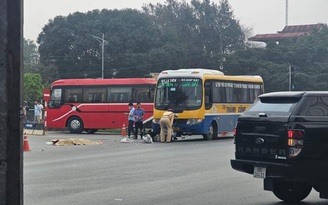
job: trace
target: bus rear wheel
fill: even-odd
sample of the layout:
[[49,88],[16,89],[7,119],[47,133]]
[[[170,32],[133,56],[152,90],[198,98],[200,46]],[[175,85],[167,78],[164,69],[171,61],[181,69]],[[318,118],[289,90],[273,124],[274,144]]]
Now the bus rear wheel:
[[212,140],[216,138],[217,138],[217,130],[215,126],[212,124],[214,123],[212,123],[209,128],[208,131],[208,133],[207,134],[203,134],[203,138],[206,140]]
[[70,132],[73,133],[77,133],[77,134],[81,133],[84,129],[84,125],[82,120],[78,117],[74,116],[75,117],[71,117],[68,121],[67,126]]

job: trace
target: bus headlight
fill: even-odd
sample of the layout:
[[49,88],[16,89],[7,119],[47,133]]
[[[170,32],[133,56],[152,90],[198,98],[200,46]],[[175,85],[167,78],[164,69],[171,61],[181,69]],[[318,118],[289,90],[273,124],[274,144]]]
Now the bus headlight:
[[185,124],[190,125],[192,125],[197,124],[202,122],[202,119],[188,119],[187,123]]
[[160,119],[154,119],[151,121],[155,124],[159,124],[160,123]]

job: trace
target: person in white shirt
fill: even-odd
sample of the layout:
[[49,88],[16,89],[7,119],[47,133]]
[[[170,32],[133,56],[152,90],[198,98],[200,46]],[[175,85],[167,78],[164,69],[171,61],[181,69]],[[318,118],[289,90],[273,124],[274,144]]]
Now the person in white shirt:
[[35,100],[34,107],[34,122],[36,123],[40,123],[40,118],[41,108],[38,104],[38,102],[39,101]]
[[41,105],[40,101],[36,101],[38,102],[38,105],[40,109],[39,117],[40,115],[39,119],[39,123],[40,122],[42,121],[44,108],[42,104]]

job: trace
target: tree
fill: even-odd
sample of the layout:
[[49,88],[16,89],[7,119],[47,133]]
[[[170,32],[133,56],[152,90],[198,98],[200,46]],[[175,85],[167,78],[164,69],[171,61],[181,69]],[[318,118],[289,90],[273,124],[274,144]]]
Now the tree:
[[129,76],[140,77],[149,72],[145,60],[150,49],[159,47],[159,33],[156,26],[154,25],[149,16],[139,11],[130,9],[118,10],[107,10],[105,9],[101,11],[95,10],[85,13],[77,12],[66,17],[58,16],[47,24],[38,38],[40,57],[41,62],[46,66],[52,65],[58,68],[59,78],[78,78],[91,77],[95,78],[101,76],[101,48],[98,42],[91,35],[100,36],[104,33],[105,39],[108,43],[105,47],[104,61],[105,78],[113,77],[114,71],[117,72],[116,77]]
[[24,76],[24,83],[23,87],[24,89],[23,98],[25,101],[32,102],[36,100],[40,100],[42,97],[42,95],[44,87],[42,84],[42,79],[40,74],[32,73],[25,73]]
[[319,31],[314,31],[309,35],[303,36],[295,40],[284,41],[277,44],[273,42],[269,42],[265,48],[251,48],[239,50],[231,55],[229,55],[226,63],[229,68],[229,74],[250,74],[261,75],[264,79],[266,92],[288,90],[289,88],[289,66],[293,66],[295,70],[293,73],[293,78],[295,85],[294,90],[328,90],[328,85],[327,81],[328,75],[328,30],[326,28]]
[[234,17],[229,4],[226,0],[217,5],[208,0],[194,0],[190,3],[174,0],[167,0],[165,4],[148,5],[143,8],[143,12],[131,9],[117,10],[95,10],[85,13],[76,12],[67,16],[57,16],[44,27],[38,38],[40,58],[43,67],[56,66],[59,78],[69,78],[100,77],[102,71],[101,66],[102,54],[98,40],[93,39],[92,35],[99,36],[105,35],[105,39],[108,43],[105,47],[104,69],[106,78],[117,77],[142,77],[152,72],[159,72],[166,69],[197,67],[219,68],[218,60],[242,46],[245,40],[242,28]]
[[24,56],[23,60],[24,64],[24,71],[25,73],[36,72],[38,71],[39,57],[37,46],[34,41],[28,39],[24,39],[23,50]]
[[105,47],[105,77],[142,77],[153,72],[159,72],[166,69],[188,68],[199,67],[217,69],[224,64],[224,73],[228,75],[261,75],[265,82],[266,92],[288,90],[289,81],[289,66],[295,66],[294,78],[295,84],[295,90],[328,90],[328,84],[326,80],[328,76],[328,33],[327,28],[299,38],[278,43],[270,41],[265,47],[249,48],[245,42],[245,36],[249,35],[251,29],[242,27],[234,15],[228,0],[221,0],[218,5],[208,0],[191,0],[189,4],[183,0],[166,0],[166,3],[149,4],[144,6],[142,11],[129,9],[119,10],[95,10],[84,13],[77,12],[66,16],[58,16],[48,22],[43,29],[38,38],[40,58],[41,63],[38,70],[42,75],[44,81],[49,82],[57,78],[81,78],[88,77],[95,78],[101,76],[101,48],[98,42],[91,35],[100,36],[105,33],[105,39],[108,43]]
[[[232,52],[244,46],[245,37],[242,28],[234,17],[228,1],[222,1],[217,5],[209,0],[192,0],[190,4],[184,1],[168,0],[163,4],[150,4],[143,7],[144,11],[153,17],[155,22],[161,28],[163,45],[163,51],[171,54],[165,61],[170,62],[171,67],[200,67],[219,68],[218,60],[223,59],[224,55]],[[176,55],[180,58],[175,59]]]

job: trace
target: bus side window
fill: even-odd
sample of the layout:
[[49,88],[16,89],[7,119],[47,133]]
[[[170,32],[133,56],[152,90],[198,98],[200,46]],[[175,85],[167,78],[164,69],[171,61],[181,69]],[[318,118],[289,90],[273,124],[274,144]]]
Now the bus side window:
[[104,101],[106,94],[106,89],[101,87],[96,87],[94,88],[84,88],[83,91],[83,102],[89,103],[94,102],[104,102]]
[[149,89],[148,93],[148,97],[150,102],[153,102],[154,100],[155,89],[154,88],[150,88],[152,89]]
[[73,95],[70,95],[68,99],[68,102],[73,103],[71,102],[76,102],[76,100]]
[[137,88],[133,88],[132,93],[133,93],[133,97],[132,100],[136,102],[142,102],[146,103],[153,102],[154,94],[154,88],[144,87],[139,87]]
[[149,97],[147,92],[139,92],[137,95],[137,102],[150,102]]
[[118,101],[123,102],[128,102],[129,98],[128,100],[128,94],[127,93],[124,93],[120,94],[120,100]]
[[112,87],[108,89],[107,94],[108,98],[108,102],[118,103],[119,102],[129,102],[132,98],[132,87],[126,86],[122,87]]
[[63,96],[64,98],[63,97],[64,102],[62,103],[66,103],[69,102],[67,103],[80,102],[81,100],[82,92],[82,88],[71,87],[67,87],[63,89],[65,90],[64,91],[65,95]]
[[108,96],[107,102],[116,102],[116,95],[112,93],[108,93],[107,97]]
[[209,82],[205,82],[205,109],[210,109],[212,106],[212,94],[211,83]]
[[97,102],[102,102],[102,95],[100,94],[95,94],[94,96],[94,100],[92,101]]

